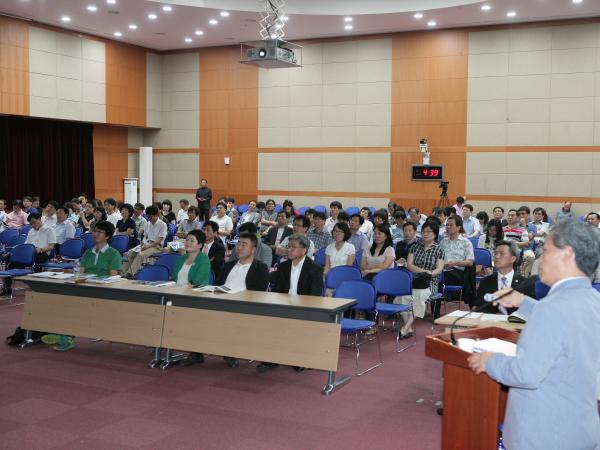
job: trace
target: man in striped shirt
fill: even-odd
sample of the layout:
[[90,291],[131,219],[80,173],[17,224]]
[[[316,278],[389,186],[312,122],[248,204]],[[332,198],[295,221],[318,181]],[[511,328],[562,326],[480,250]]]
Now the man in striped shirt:
[[535,255],[531,249],[529,248],[530,242],[528,230],[521,226],[518,220],[518,215],[516,209],[509,209],[507,216],[508,224],[503,228],[504,238],[505,240],[515,242],[517,246],[522,250],[522,274],[526,277],[530,276],[532,267],[535,260]]

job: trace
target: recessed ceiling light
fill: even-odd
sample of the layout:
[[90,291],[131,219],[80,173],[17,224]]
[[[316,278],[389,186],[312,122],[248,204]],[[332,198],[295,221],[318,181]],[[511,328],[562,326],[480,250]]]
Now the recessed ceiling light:
[[195,33],[195,35],[200,36],[204,34],[205,33],[201,30],[196,30]]
[[221,17],[229,17],[230,13],[227,11],[221,11],[220,14]]
[[110,5],[115,4],[116,4],[116,0],[106,0],[107,5],[108,4],[112,4]]
[[289,19],[289,17],[287,16],[282,16],[281,19],[283,21],[288,21]]
[[94,5],[89,5],[88,7],[87,5],[87,10],[91,12],[95,12],[97,9],[98,8]]
[[435,27],[437,24],[437,22],[432,20],[433,21],[430,21],[426,24],[430,27]]
[[272,39],[277,39],[277,35],[275,34],[271,34],[270,37]]
[[481,10],[486,11],[487,11],[491,10],[491,6],[487,4],[485,4],[481,6]]
[[137,25],[133,24],[129,24],[128,27],[129,29],[133,30],[137,29]]
[[582,0],[572,0],[573,3],[577,4],[582,3]]
[[166,12],[170,12],[172,11],[172,7],[168,5],[164,5],[163,7],[162,5],[162,10]]
[[412,16],[416,19],[420,19],[423,18],[423,14],[421,13],[416,13]]
[[351,17],[345,17],[344,20],[344,22],[352,22],[353,20],[353,18]]
[[210,19],[209,22],[209,24],[213,25],[217,25],[218,23],[219,22],[215,19]]
[[508,11],[506,15],[511,18],[516,16],[518,14],[514,11]]
[[152,13],[147,15],[148,19],[152,20],[156,20],[157,19],[157,15]]
[[122,35],[122,33],[118,31],[116,32],[114,32],[113,35],[117,37],[121,37]]
[[345,25],[344,28],[346,30],[352,30],[353,28],[353,26],[351,25]]
[[183,40],[187,43],[191,43],[192,41],[192,39],[188,37],[187,37]]
[[71,18],[68,16],[62,16],[61,18],[61,22],[62,21],[67,23],[71,21]]

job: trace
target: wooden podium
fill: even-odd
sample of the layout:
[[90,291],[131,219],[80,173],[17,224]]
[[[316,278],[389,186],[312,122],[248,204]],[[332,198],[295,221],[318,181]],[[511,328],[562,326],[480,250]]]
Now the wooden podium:
[[[442,426],[442,450],[491,450],[497,448],[499,436],[498,424],[503,424],[508,388],[498,383],[485,374],[476,375],[468,366],[467,359],[471,354],[452,345],[449,333],[426,336],[425,355],[443,362],[444,391],[443,396],[444,411]],[[498,327],[488,327],[454,332],[456,338],[486,339],[494,337],[516,343],[519,333]]]

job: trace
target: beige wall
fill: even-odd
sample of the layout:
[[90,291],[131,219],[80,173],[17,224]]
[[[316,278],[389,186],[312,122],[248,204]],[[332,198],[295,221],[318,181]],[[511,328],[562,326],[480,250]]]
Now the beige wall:
[[105,43],[34,27],[29,27],[29,52],[30,112],[31,116],[106,123],[106,90]]
[[151,53],[146,53],[146,94],[147,122],[147,126],[151,128],[162,128],[162,123],[163,102],[162,95],[162,57],[159,55]]
[[385,152],[377,153],[373,152],[369,153],[300,153],[292,152],[288,153],[258,153],[258,190],[267,190],[343,192],[374,192],[378,193],[390,191],[390,153]]
[[472,32],[469,36],[469,47],[468,116],[467,141],[469,146],[583,146],[600,145],[600,24],[586,24],[567,26],[519,28],[507,30]]
[[178,203],[180,199],[187,199],[190,203],[190,205],[197,205],[195,194],[191,193],[171,192],[160,192],[154,194],[154,201],[161,201],[165,199],[169,199],[173,205],[173,210],[176,215],[180,208]]
[[[153,188],[163,189],[168,188],[179,189],[196,189],[199,185],[199,154],[195,153],[153,153]],[[128,176],[136,179],[139,175],[139,155],[136,153],[128,153]]]
[[302,58],[303,68],[269,70],[260,68],[259,77],[259,147],[281,148],[324,147],[389,147],[391,139],[391,117],[392,39],[377,39],[330,43],[308,44],[303,49]]

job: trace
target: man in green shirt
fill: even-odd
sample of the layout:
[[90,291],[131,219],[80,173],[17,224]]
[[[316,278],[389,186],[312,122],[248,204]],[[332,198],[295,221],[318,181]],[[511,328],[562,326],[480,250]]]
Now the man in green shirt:
[[[109,246],[108,241],[113,235],[115,231],[115,226],[111,223],[107,221],[99,221],[93,230],[96,246],[87,250],[84,254],[80,261],[80,269],[82,273],[88,273],[93,274],[99,277],[104,277],[117,275],[121,265],[122,258],[119,252],[115,249]],[[42,337],[42,342],[52,346],[55,351],[67,351],[75,347],[73,337],[69,336],[53,334],[49,334]]]

